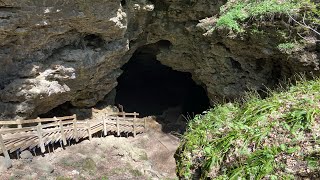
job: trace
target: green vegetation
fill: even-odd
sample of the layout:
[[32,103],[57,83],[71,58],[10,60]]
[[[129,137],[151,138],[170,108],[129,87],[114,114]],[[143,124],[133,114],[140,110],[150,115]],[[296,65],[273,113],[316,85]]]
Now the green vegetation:
[[69,158],[69,159],[66,158],[61,161],[61,165],[64,167],[68,168],[69,167],[75,168],[81,170],[85,172],[95,173],[97,170],[97,166],[93,159],[90,158],[78,159]]
[[106,176],[104,176],[100,179],[103,180],[108,180],[110,179]]
[[290,54],[294,51],[299,48],[300,45],[297,43],[282,43],[277,46],[280,51],[285,53]]
[[289,88],[278,92],[269,92],[270,96],[265,99],[261,99],[256,93],[252,93],[246,97],[244,103],[229,103],[222,105],[218,105],[204,114],[196,116],[189,124],[188,130],[183,137],[181,145],[177,151],[176,157],[177,163],[177,171],[179,176],[187,179],[196,178],[206,179],[208,177],[214,179],[288,179],[300,177],[319,178],[320,166],[320,85],[320,79],[308,81],[302,80]]
[[57,180],[72,180],[72,178],[70,178],[66,177],[60,176],[55,179]]
[[237,32],[243,31],[243,29],[239,23],[243,22],[250,17],[258,18],[262,18],[267,15],[278,13],[284,13],[288,12],[293,13],[295,9],[299,8],[298,4],[290,1],[284,1],[282,4],[275,0],[258,1],[252,0],[242,1],[231,1],[221,8],[221,16],[217,19],[216,27],[223,27],[231,29]]
[[236,32],[243,32],[247,22],[253,19],[257,21],[272,19],[277,15],[278,16],[285,15],[289,14],[294,16],[300,13],[306,13],[307,15],[306,19],[315,22],[316,20],[319,21],[317,17],[319,17],[319,10],[317,9],[317,5],[309,0],[288,0],[284,1],[276,0],[237,0],[233,1],[229,0],[225,5],[221,7],[220,12],[220,16],[217,18],[215,28],[226,28],[232,30]]

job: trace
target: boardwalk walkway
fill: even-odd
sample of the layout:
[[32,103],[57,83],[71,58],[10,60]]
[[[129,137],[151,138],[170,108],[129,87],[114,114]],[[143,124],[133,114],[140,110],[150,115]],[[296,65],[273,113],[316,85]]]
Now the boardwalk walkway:
[[146,127],[146,123],[144,119],[137,118],[138,113],[112,113],[114,114],[109,114],[105,117],[98,120],[91,120],[85,121],[77,120],[76,115],[71,116],[48,118],[39,118],[30,120],[0,121],[0,126],[7,126],[7,128],[0,128],[0,154],[4,154],[6,159],[10,160],[9,154],[17,151],[21,152],[26,149],[40,148],[42,153],[46,151],[45,147],[58,142],[66,146],[68,140],[74,140],[77,142],[81,139],[87,138],[92,139],[92,135],[98,132],[103,132],[105,136],[109,132],[117,133],[118,137],[122,133],[132,133],[134,137],[137,133],[143,133]]

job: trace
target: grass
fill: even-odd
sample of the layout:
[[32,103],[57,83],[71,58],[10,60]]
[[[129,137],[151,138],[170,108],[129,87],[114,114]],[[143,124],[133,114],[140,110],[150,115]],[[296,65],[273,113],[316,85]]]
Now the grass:
[[260,21],[269,19],[273,19],[277,15],[286,15],[287,13],[294,16],[298,15],[300,13],[301,9],[305,9],[305,7],[308,7],[306,12],[308,16],[311,21],[316,21],[318,16],[313,15],[315,14],[320,15],[319,10],[317,10],[317,5],[313,3],[308,0],[285,0],[287,1],[273,0],[229,0],[225,5],[221,7],[219,16],[216,21],[214,28],[226,28],[232,30],[236,32],[244,32],[244,27],[247,22],[251,20]]
[[72,180],[72,178],[70,178],[66,177],[60,176],[55,179],[57,180]]
[[290,53],[296,46],[296,44],[294,43],[282,43],[278,45],[278,49],[282,52],[285,52]]
[[[319,175],[320,167],[319,168],[320,149],[319,145],[320,139],[320,79],[310,81],[302,80],[291,86],[289,89],[278,92],[269,92],[270,96],[266,99],[262,99],[255,93],[248,94],[243,103],[230,103],[219,105],[202,115],[196,116],[189,124],[188,129],[176,154],[177,170],[179,176],[187,179],[196,178],[206,179],[208,177],[214,179],[288,179],[305,175],[316,179]],[[297,168],[295,164],[301,165]]]
[[240,0],[236,1],[230,1],[225,5],[221,9],[221,14],[216,23],[216,28],[222,27],[230,29],[235,31],[240,32],[244,31],[241,23],[251,18],[258,19],[263,19],[268,16],[276,14],[294,13],[297,12],[300,7],[300,3],[294,0],[283,1],[271,0],[264,0],[260,1],[252,0]]
[[97,165],[94,161],[93,159],[89,158],[79,159],[67,158],[65,159],[64,159],[60,162],[63,167],[68,168],[75,168],[80,170],[84,172],[87,172],[92,174],[96,173],[97,169]]

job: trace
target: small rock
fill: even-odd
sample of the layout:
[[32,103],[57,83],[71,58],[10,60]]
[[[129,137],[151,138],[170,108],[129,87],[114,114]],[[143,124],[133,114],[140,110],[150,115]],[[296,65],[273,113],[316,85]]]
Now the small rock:
[[88,140],[84,140],[83,142],[82,140],[82,144],[88,144],[92,143]]
[[44,161],[40,162],[36,162],[33,164],[34,168],[40,171],[48,173],[53,173],[54,171],[54,167],[50,164]]
[[86,157],[88,156],[81,153],[76,153],[76,156],[82,159],[88,158]]
[[151,176],[153,177],[151,178],[156,178],[157,179],[161,177],[161,176],[157,171],[150,169],[146,169],[148,170],[144,170],[144,174]]
[[81,173],[79,171],[75,170],[74,170],[70,173],[73,175],[79,175]]
[[26,160],[29,162],[31,162],[33,158],[33,156],[31,152],[27,150],[26,150],[22,152],[21,151],[20,157],[21,159]]
[[60,148],[60,147],[56,149],[55,152],[60,152],[64,149],[62,148]]
[[5,157],[1,156],[0,157],[0,172],[3,172],[12,167],[12,161],[11,160],[7,160]]

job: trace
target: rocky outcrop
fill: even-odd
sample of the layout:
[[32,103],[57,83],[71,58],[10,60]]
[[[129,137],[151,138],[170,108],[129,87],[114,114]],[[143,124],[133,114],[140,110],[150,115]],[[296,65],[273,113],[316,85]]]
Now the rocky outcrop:
[[157,49],[157,58],[161,63],[180,71],[191,72],[195,81],[206,89],[209,97],[212,101],[223,98],[233,99],[242,95],[248,89],[262,90],[265,86],[270,87],[274,86],[281,78],[288,77],[297,72],[312,72],[317,75],[318,67],[318,51],[315,43],[311,42],[303,48],[291,54],[286,54],[276,49],[277,43],[284,41],[275,34],[275,28],[270,25],[266,25],[268,36],[247,34],[241,37],[233,36],[222,30],[210,34],[206,33],[211,20],[206,18],[218,13],[220,6],[224,4],[225,0],[214,1],[204,0],[173,1],[165,0],[107,0],[94,0],[90,1],[80,0],[52,0],[40,1],[18,0],[1,0],[0,5],[0,74],[0,119],[33,117],[46,112],[68,101],[75,107],[92,107],[117,86],[117,79],[121,73],[120,67],[128,61],[137,48],[147,44],[155,44]]
[[1,44],[0,61],[2,69],[0,76],[1,100],[0,105],[1,117],[29,117],[44,113],[65,102],[70,101],[74,106],[85,107],[94,105],[116,86],[116,78],[120,75],[121,59],[129,49],[128,40],[125,36],[127,29],[127,15],[118,0],[108,1],[66,1],[10,1],[0,3],[1,27],[0,31],[1,37]]

